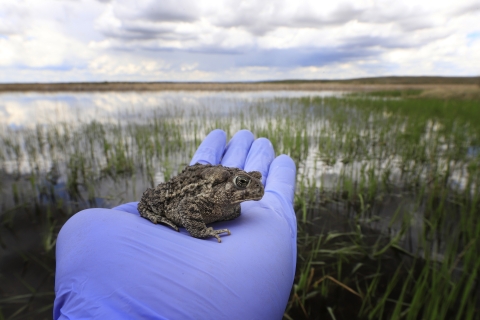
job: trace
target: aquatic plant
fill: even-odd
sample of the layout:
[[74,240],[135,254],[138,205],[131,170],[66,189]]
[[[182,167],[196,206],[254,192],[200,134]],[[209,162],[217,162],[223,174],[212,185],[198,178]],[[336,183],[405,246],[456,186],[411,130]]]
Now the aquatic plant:
[[473,319],[480,310],[480,287],[478,273],[480,266],[480,168],[480,106],[478,101],[418,98],[418,91],[390,91],[329,97],[318,97],[259,99],[235,102],[243,107],[224,108],[220,114],[204,107],[186,109],[181,106],[154,109],[147,115],[132,111],[120,120],[94,121],[55,122],[22,128],[0,127],[1,212],[0,216],[1,274],[0,318],[34,318],[50,314],[53,298],[54,254],[55,239],[63,223],[78,210],[90,207],[110,207],[128,201],[138,201],[143,190],[171,177],[188,164],[201,139],[212,129],[221,128],[230,136],[240,129],[250,129],[256,136],[269,138],[278,153],[286,153],[295,160],[298,170],[295,208],[299,224],[297,274],[285,315],[286,319],[393,319]]

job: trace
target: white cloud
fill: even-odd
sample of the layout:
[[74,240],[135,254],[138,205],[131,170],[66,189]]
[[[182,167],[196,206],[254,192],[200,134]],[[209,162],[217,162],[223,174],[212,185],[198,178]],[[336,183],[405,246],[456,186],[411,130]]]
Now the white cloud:
[[69,68],[74,66],[78,63],[77,61],[88,57],[90,54],[86,49],[83,43],[62,33],[57,30],[56,25],[48,22],[40,23],[24,34],[11,36],[6,39],[2,39],[2,48],[0,55],[0,66],[16,65],[28,68],[61,67]]
[[162,72],[162,70],[168,70],[169,66],[168,64],[162,61],[150,60],[144,60],[136,61],[127,57],[120,58],[106,55],[103,55],[90,61],[88,68],[93,74],[114,75],[114,76],[119,75],[128,76],[132,75],[141,76],[149,76],[155,73]]
[[0,3],[0,34],[7,35],[12,35],[20,33],[26,28],[26,24],[29,24],[28,19],[24,19],[29,16],[29,12],[20,3],[11,1]]

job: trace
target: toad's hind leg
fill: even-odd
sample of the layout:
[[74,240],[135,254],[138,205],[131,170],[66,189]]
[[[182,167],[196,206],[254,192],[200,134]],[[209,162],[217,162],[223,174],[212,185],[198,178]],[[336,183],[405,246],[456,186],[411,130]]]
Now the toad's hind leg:
[[137,209],[142,217],[147,219],[151,221],[152,223],[156,224],[161,223],[167,225],[171,227],[178,232],[180,230],[179,229],[172,221],[165,217],[155,213],[147,208],[145,205],[140,202]]
[[165,224],[171,227],[178,232],[179,232],[179,230],[178,226],[173,223],[172,221],[165,217],[161,216],[157,217],[157,219],[159,223]]
[[219,234],[226,233],[231,234],[229,230],[227,229],[214,230],[213,228],[207,227],[200,212],[199,207],[195,204],[191,203],[187,204],[186,202],[182,200],[179,207],[179,211],[181,215],[182,224],[191,235],[192,236],[198,238],[206,238],[211,236],[216,238],[219,243],[221,243],[221,240]]

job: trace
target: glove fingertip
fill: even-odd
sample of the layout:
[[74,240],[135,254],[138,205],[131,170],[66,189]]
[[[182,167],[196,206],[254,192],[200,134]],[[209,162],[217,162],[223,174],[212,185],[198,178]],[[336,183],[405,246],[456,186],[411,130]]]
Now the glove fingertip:
[[226,143],[226,134],[222,129],[216,129],[211,131],[207,136],[202,142],[195,153],[190,163],[191,166],[197,163],[217,165],[219,163],[224,151]]

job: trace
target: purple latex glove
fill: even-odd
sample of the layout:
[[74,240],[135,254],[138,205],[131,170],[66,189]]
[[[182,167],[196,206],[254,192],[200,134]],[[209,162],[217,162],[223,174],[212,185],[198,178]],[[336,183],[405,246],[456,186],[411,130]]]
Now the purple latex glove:
[[292,205],[296,172],[293,160],[284,154],[275,159],[273,147],[268,139],[261,138],[254,141],[253,134],[245,130],[239,131],[226,146],[226,133],[220,130],[214,130],[205,138],[193,158],[191,164],[196,162],[238,167],[248,171],[261,171],[265,188],[265,194],[262,200],[241,203],[242,215],[235,220],[213,223],[215,229],[229,228],[231,236],[223,235],[221,244],[214,237],[203,240],[191,237],[183,227],[177,232],[165,225],[156,225],[138,215],[137,202],[124,204],[112,209],[90,209],[79,212],[67,221],[59,233],[56,250],[57,263],[55,285],[54,319],[282,319],[294,278],[296,258],[296,220]]

